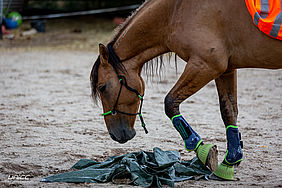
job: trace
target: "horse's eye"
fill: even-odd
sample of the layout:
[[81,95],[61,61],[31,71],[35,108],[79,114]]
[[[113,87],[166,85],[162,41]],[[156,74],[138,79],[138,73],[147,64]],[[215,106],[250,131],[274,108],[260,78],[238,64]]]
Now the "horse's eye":
[[100,92],[104,92],[106,88],[106,85],[102,85],[104,86],[99,86],[99,90]]

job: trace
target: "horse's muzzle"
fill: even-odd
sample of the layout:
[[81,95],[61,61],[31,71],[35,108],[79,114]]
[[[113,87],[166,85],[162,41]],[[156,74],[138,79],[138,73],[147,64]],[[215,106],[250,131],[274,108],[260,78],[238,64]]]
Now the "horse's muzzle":
[[110,130],[109,133],[111,137],[113,140],[118,142],[122,144],[127,142],[127,141],[132,139],[136,134],[136,131],[134,129],[122,128],[117,128],[119,129]]

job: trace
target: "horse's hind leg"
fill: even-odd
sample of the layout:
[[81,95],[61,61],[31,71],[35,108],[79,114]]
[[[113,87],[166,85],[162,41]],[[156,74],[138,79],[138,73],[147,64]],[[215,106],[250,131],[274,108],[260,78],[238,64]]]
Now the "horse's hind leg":
[[226,68],[226,64],[222,64],[208,63],[197,57],[191,57],[188,62],[183,73],[175,85],[166,97],[165,100],[165,111],[167,116],[171,119],[174,126],[183,138],[185,147],[189,151],[195,151],[202,162],[206,165],[213,171],[217,168],[217,153],[216,146],[209,144],[202,144],[202,140],[200,136],[196,133],[179,112],[179,106],[183,101],[196,92],[204,86],[210,81],[214,79],[220,75],[224,72]]
[[216,171],[215,170],[215,175],[225,179],[233,179],[234,174],[234,170],[233,165],[238,165],[242,160],[243,155],[242,150],[242,144],[240,140],[240,135],[237,125],[236,127],[238,113],[237,106],[237,74],[236,70],[232,70],[223,74],[215,80],[219,97],[220,106],[221,114],[223,120],[226,128],[227,140],[227,151],[223,161],[218,167]]

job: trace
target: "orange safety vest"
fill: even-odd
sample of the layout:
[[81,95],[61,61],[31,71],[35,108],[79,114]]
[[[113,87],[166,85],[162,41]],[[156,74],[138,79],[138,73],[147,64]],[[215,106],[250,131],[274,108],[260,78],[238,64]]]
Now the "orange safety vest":
[[281,25],[282,21],[282,0],[245,0],[246,5],[253,19],[254,24],[263,32],[269,36],[276,39],[282,40],[282,29]]

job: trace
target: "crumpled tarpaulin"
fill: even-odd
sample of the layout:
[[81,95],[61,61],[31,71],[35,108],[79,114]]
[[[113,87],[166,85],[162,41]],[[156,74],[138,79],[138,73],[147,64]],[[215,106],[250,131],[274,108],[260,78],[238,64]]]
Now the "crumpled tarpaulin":
[[73,171],[50,176],[41,180],[43,182],[58,182],[81,183],[87,182],[90,183],[98,183],[115,182],[115,180],[125,178],[130,179],[130,184],[146,187],[151,186],[159,186],[157,187],[167,186],[174,187],[174,182],[189,180],[193,180],[197,176],[211,174],[211,171],[204,166],[197,157],[196,157],[189,161],[180,161],[180,153],[175,151],[163,151],[158,148],[154,148],[152,152],[144,152],[146,151],[135,152],[119,156],[115,156],[109,157],[105,162],[98,162],[87,159],[82,159],[75,164],[72,168],[77,169],[76,171]]
[[245,0],[246,5],[252,17],[254,23],[259,29],[260,30],[269,36],[276,39],[282,40],[282,30],[281,26],[282,20],[282,1],[280,0]]

